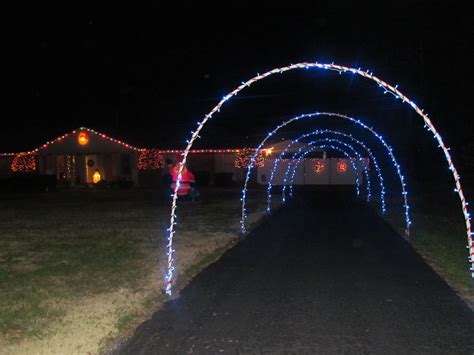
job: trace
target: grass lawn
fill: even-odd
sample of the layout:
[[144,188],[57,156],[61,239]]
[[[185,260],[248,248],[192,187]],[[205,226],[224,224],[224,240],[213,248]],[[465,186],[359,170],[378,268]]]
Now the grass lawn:
[[[467,260],[468,256],[466,230],[460,202],[451,185],[435,185],[427,183],[413,188],[418,193],[412,193],[409,197],[411,219],[413,223],[409,239],[416,250],[468,303],[474,306],[474,281],[469,270],[470,265]],[[403,230],[403,218],[401,207],[401,199],[393,198],[390,202],[390,211],[385,217],[401,234]],[[467,188],[467,195],[472,197],[472,190]]]
[[[125,331],[144,317],[159,300],[165,299],[161,292],[164,288],[163,277],[166,271],[165,233],[169,219],[169,205],[157,191],[132,190],[118,191],[84,190],[44,193],[16,194],[4,194],[0,202],[0,353],[96,353],[108,340]],[[181,204],[178,210],[180,223],[177,230],[176,249],[177,274],[182,275],[180,283],[216,258],[237,239],[239,227],[240,194],[238,189],[211,189],[203,191],[203,201],[197,204]],[[255,223],[263,214],[265,198],[260,190],[249,194],[249,223]]]
[[[116,191],[96,190],[84,190],[44,193],[18,194],[3,194],[0,205],[0,353],[4,354],[71,354],[97,353],[113,339],[128,332],[148,315],[165,298],[162,292],[164,286],[163,277],[166,271],[165,240],[164,232],[169,223],[169,205],[157,191],[133,190]],[[465,230],[459,202],[455,197],[426,186],[410,196],[413,225],[411,239],[415,248],[442,276],[466,298],[474,297],[474,282],[468,270]],[[238,239],[240,208],[240,189],[210,189],[203,191],[203,202],[196,204],[182,203],[178,210],[179,223],[175,243],[178,287],[184,285],[191,276],[216,259]],[[248,208],[250,225],[262,218],[266,198],[264,191],[250,191]],[[403,213],[399,199],[393,197],[389,202],[389,212],[386,217],[397,230],[403,231]],[[453,191],[448,186],[442,190]]]

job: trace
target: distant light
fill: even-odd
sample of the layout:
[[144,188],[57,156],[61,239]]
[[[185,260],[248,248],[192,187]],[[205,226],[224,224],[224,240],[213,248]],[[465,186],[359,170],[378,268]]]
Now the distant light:
[[324,171],[325,167],[324,161],[319,159],[315,162],[314,166],[314,170],[316,174],[320,174]]
[[93,175],[93,183],[96,184],[100,182],[101,180],[101,175],[97,169]]
[[340,173],[345,173],[347,170],[347,163],[343,160],[339,160],[337,164],[337,171]]
[[85,132],[80,132],[78,136],[78,143],[81,145],[87,145],[89,141],[89,135]]

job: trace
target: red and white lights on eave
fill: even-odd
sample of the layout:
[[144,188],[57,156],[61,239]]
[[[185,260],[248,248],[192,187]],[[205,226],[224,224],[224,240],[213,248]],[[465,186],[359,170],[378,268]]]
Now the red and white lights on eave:
[[[144,151],[148,149],[144,148],[139,148],[131,145],[120,140],[115,139],[95,130],[86,127],[82,127],[77,130],[62,135],[51,141],[46,142],[42,145],[30,151],[25,152],[7,153],[0,153],[0,156],[16,156],[19,154],[36,154],[47,148],[53,144],[59,143],[69,136],[77,134],[77,143],[81,146],[87,146],[90,142],[91,135],[97,136],[102,139],[118,144],[133,151]],[[238,153],[243,149],[197,149],[189,151],[192,153]],[[183,153],[185,150],[157,150],[159,154],[164,154]]]

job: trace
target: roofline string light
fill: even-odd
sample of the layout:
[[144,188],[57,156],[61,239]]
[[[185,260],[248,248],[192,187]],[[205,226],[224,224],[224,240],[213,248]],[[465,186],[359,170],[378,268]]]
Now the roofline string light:
[[[63,135],[59,136],[55,139],[51,141],[46,142],[40,146],[32,150],[24,152],[14,152],[0,153],[0,156],[16,156],[20,154],[35,154],[39,153],[43,149],[47,148],[53,144],[62,142],[63,140],[71,135],[81,132],[89,132],[99,136],[99,137],[112,142],[116,143],[132,150],[141,152],[142,151],[150,150],[153,148],[139,148],[126,143],[120,140],[113,138],[95,130],[85,127],[81,127],[77,129]],[[241,152],[243,148],[241,149],[194,149],[188,152],[198,154],[201,153],[236,153]],[[157,149],[156,151],[160,154],[180,154],[184,152],[184,150],[165,150]]]
[[[433,135],[444,154],[454,178],[457,192],[460,199],[461,205],[465,220],[468,243],[470,254],[474,259],[474,244],[472,239],[473,235],[471,228],[471,218],[467,208],[467,203],[462,188],[459,175],[455,167],[448,149],[426,113],[399,90],[397,85],[393,86],[373,75],[373,72],[330,63],[308,62],[304,62],[282,67],[275,68],[262,74],[258,74],[254,77],[242,83],[223,97],[211,110],[210,112],[203,117],[202,121],[198,121],[196,129],[192,131],[190,139],[186,141],[186,148],[182,154],[183,158],[178,171],[177,183],[173,195],[170,214],[170,224],[167,230],[168,234],[167,254],[168,258],[168,270],[165,278],[166,286],[166,293],[171,295],[171,291],[174,273],[174,258],[173,239],[175,234],[177,201],[178,191],[182,176],[182,172],[186,163],[187,157],[196,139],[200,138],[199,134],[208,120],[212,118],[228,100],[237,95],[246,88],[257,82],[275,74],[281,74],[292,70],[301,69],[310,69],[314,68],[335,71],[340,74],[345,73],[352,73],[368,79],[374,82],[387,93],[391,95],[412,107],[419,116],[423,119],[425,126]],[[474,277],[474,261],[470,259],[472,276]]]
[[[134,151],[142,151],[146,149],[135,147],[122,141],[108,136],[102,133],[86,127],[80,127],[80,128],[64,134],[51,141],[46,142],[40,146],[30,151],[20,153],[26,154],[36,154],[45,149],[56,143],[60,143],[66,138],[77,133],[82,132],[88,132],[98,136],[103,139],[108,140],[115,143],[123,146]],[[19,154],[19,153],[1,153],[0,156],[11,156]]]
[[[294,166],[288,163],[286,174],[285,172],[282,194],[282,203],[286,197],[286,191],[288,176],[291,170],[290,179],[290,183],[288,184],[290,187],[290,191],[289,196],[292,197],[292,192],[293,182],[296,172],[297,165],[302,162],[298,160]],[[323,139],[319,139],[318,142],[331,143],[335,143],[346,148],[356,155],[358,161],[363,161],[363,159],[359,152],[350,145],[338,139],[325,138]],[[368,203],[370,201],[371,193],[371,186],[370,177],[368,171],[368,166],[364,164],[363,169],[365,177],[367,182],[366,187],[367,194],[366,195]],[[355,180],[357,185],[356,192],[359,197],[360,193],[359,168],[357,167]]]
[[[197,154],[202,153],[237,153],[241,152],[244,148],[240,148],[238,149],[198,149],[190,150],[189,153]],[[181,154],[185,151],[183,150],[159,150],[157,151],[161,154],[172,154],[174,153]]]

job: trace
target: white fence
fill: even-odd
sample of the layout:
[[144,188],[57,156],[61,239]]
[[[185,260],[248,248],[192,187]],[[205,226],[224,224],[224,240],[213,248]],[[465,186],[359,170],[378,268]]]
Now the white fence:
[[[298,185],[353,185],[356,183],[355,179],[356,175],[352,163],[353,163],[358,170],[358,174],[359,182],[362,183],[363,179],[363,168],[369,164],[369,160],[365,159],[361,160],[353,159],[351,164],[349,159],[336,158],[322,159],[309,158],[300,163],[296,170],[296,173],[294,177],[293,184]],[[290,171],[287,177],[287,184],[291,183],[290,182],[293,169],[296,160],[286,159],[282,159],[279,163],[274,175],[272,185],[283,185],[286,172],[289,164],[291,164]],[[258,168],[257,171],[259,184],[268,184],[274,164],[274,159],[266,159],[264,167]]]

